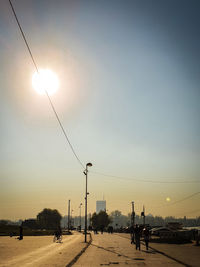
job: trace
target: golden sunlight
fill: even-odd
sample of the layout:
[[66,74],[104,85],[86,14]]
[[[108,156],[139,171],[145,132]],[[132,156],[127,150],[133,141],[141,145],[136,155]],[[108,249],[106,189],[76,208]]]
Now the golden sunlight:
[[166,200],[168,202],[172,201],[171,200],[170,197],[167,197]]
[[32,85],[36,92],[42,95],[43,94],[48,93],[48,95],[50,95],[54,94],[57,90],[59,86],[59,81],[57,75],[52,71],[48,69],[40,69],[39,72],[35,72],[32,77]]

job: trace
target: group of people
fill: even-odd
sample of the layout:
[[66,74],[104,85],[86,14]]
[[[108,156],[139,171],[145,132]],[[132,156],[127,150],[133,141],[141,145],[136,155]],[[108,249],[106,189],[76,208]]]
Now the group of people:
[[142,235],[144,238],[145,243],[146,247],[146,250],[148,250],[149,245],[150,233],[148,228],[146,227],[142,228],[138,225],[136,223],[135,227],[132,227],[131,230],[131,244],[135,243],[136,247],[136,251],[138,248],[140,251],[140,239]]
[[[130,231],[131,235],[131,244],[135,243],[136,247],[136,251],[138,248],[140,251],[140,239],[143,235],[145,243],[146,247],[146,250],[148,250],[150,235],[149,229],[146,227],[144,227],[144,228],[136,224],[135,227],[131,227]],[[63,241],[62,240],[62,232],[61,227],[57,227],[59,228],[54,232],[54,242],[58,241],[59,242]],[[18,239],[21,240],[23,239],[23,228],[24,227],[20,226]],[[109,233],[113,233],[113,227],[110,227],[108,230]],[[96,234],[98,233],[97,229],[94,229],[94,233]],[[103,234],[103,229],[104,228],[100,229],[102,234]]]

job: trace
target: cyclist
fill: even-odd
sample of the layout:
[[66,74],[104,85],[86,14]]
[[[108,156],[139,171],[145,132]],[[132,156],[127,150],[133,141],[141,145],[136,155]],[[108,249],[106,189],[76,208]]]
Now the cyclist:
[[60,225],[56,231],[55,230],[54,237],[53,241],[56,242],[56,241],[61,242],[62,240],[62,231]]

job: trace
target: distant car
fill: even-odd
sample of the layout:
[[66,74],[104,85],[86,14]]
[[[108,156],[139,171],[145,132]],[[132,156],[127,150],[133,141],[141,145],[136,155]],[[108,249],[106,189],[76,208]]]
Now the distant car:
[[161,236],[159,235],[163,233],[167,233],[172,232],[172,230],[166,227],[161,227],[157,228],[152,228],[150,231],[151,235]]

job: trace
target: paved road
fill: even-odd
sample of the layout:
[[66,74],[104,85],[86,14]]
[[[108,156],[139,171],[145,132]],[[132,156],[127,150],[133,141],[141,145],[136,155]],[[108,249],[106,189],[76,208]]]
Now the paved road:
[[[200,265],[200,246],[195,246],[195,242],[191,243],[181,244],[172,244],[162,243],[150,242],[150,247],[168,256],[177,260],[178,261],[183,262],[186,266],[199,267]],[[130,235],[128,234],[121,233],[117,235],[119,235],[125,238],[130,238]]]
[[151,249],[147,252],[143,244],[141,247],[141,251],[135,250],[135,246],[130,244],[130,240],[115,234],[112,235],[105,232],[102,236],[101,234],[96,235],[92,235],[93,240],[91,244],[86,251],[78,260],[72,267],[78,267],[83,266],[87,267],[104,266],[149,266],[154,267],[159,266],[169,266],[173,267],[184,266],[175,261],[156,252]]
[[53,243],[53,236],[41,236],[37,237],[29,236],[25,236],[23,240],[20,241],[14,238],[6,237],[0,237],[0,267],[28,267],[44,267],[42,266],[51,267],[56,266],[63,267],[67,265],[85,246],[84,242],[84,238],[82,234],[75,233],[74,235],[68,236],[63,236],[63,243]]
[[[104,266],[150,266],[154,267],[161,266],[165,267],[166,266],[199,266],[198,256],[199,248],[197,247],[191,247],[191,250],[186,249],[183,245],[180,251],[180,246],[163,244],[154,244],[158,250],[162,251],[169,255],[174,256],[187,264],[183,265],[174,260],[159,253],[151,249],[147,252],[143,244],[141,247],[141,251],[136,251],[135,246],[130,244],[129,235],[123,234],[113,234],[103,233],[105,234],[92,235],[93,240],[91,244],[83,254],[79,257],[77,261],[73,261],[73,267],[78,267],[83,266],[87,267]],[[0,267],[29,267],[55,267],[66,267],[85,247],[84,236],[78,233],[75,233],[71,236],[64,236],[63,243],[52,243],[53,237],[51,236],[29,237],[24,237],[24,240],[20,241],[14,238],[6,237],[0,237]],[[191,261],[183,261],[187,255]],[[197,258],[196,265],[194,264],[194,258]]]

